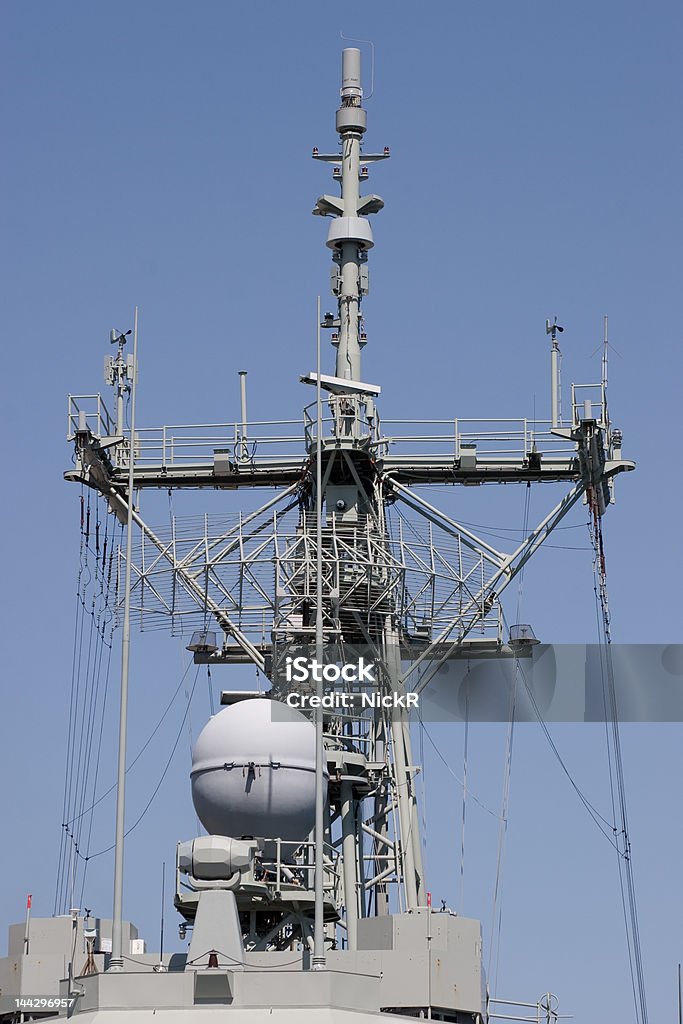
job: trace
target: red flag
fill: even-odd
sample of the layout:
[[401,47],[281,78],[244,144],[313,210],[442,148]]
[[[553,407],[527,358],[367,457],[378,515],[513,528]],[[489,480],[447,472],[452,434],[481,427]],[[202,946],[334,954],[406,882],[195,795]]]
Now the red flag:
[[28,894],[27,899],[27,910],[32,908],[32,894]]

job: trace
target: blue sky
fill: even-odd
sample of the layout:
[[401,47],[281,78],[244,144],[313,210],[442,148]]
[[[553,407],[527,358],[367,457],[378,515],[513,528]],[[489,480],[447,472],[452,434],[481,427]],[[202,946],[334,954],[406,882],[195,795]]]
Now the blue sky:
[[[548,415],[547,316],[563,322],[564,382],[597,379],[603,313],[611,317],[610,406],[638,472],[622,479],[605,527],[614,638],[621,641],[680,642],[681,488],[676,459],[680,399],[681,9],[675,2],[458,2],[338,4],[314,3],[43,2],[6,0],[2,7],[3,138],[4,428],[6,483],[4,514],[5,702],[1,738],[10,777],[2,796],[4,826],[2,921],[20,920],[28,890],[38,913],[51,913],[59,827],[78,544],[78,491],[59,479],[71,460],[64,438],[66,393],[98,391],[110,326],[126,329],[140,304],[140,425],[230,420],[238,415],[237,369],[248,368],[252,418],[295,417],[308,397],[296,378],[312,366],[315,295],[331,306],[324,227],[309,209],[331,182],[309,151],[333,147],[341,32],[375,40],[375,94],[368,102],[368,149],[391,145],[393,159],[375,169],[367,187],[383,196],[387,207],[375,220],[363,374],[383,385],[383,417]],[[515,738],[498,989],[515,998],[532,999],[550,987],[577,1021],[632,1018],[614,858],[572,793],[537,729],[525,725]],[[624,751],[651,1018],[671,1016],[675,1003],[675,964],[683,957],[677,787],[681,774],[681,725],[624,727]],[[156,947],[159,866],[195,828],[187,783],[190,738],[183,739],[156,801],[129,843],[126,909]],[[526,574],[521,608],[546,642],[593,642],[596,634],[589,551],[551,549]],[[460,791],[427,752],[429,864],[434,896],[458,905]],[[131,748],[144,741],[181,677],[183,646],[177,639],[143,636],[134,656]],[[471,809],[464,911],[490,925],[496,828]],[[586,727],[556,726],[553,732],[566,760],[596,803],[608,807],[603,732]],[[432,495],[463,518],[491,526],[522,527],[524,494],[506,489]],[[489,803],[500,800],[502,730],[480,726],[472,742],[472,785]],[[131,816],[143,807],[172,746],[183,712],[179,705],[131,775]],[[91,868],[90,902],[103,917],[111,913],[111,863],[106,856]],[[459,772],[462,736],[444,724],[433,735]],[[200,683],[190,717],[195,736],[209,713],[205,683]],[[107,846],[114,810],[105,801],[95,827]],[[532,497],[532,516],[557,500],[551,488]],[[161,495],[143,508],[152,523],[168,514]]]

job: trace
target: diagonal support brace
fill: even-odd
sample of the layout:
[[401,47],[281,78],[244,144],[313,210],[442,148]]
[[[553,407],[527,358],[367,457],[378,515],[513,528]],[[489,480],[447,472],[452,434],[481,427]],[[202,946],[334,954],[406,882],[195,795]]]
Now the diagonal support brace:
[[[222,608],[206,594],[204,590],[183,567],[177,565],[166,544],[157,537],[135,510],[131,508],[131,519],[159,551],[177,573],[180,581],[190,595],[213,614],[225,632],[231,635],[252,661],[261,671],[265,671],[265,658]],[[110,495],[120,506],[123,511],[128,512],[128,503],[115,488],[111,488]]]

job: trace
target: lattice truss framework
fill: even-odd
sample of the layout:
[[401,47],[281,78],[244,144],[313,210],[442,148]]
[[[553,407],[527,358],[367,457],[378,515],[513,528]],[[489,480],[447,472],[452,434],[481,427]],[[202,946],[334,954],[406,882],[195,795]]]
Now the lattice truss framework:
[[[251,519],[239,513],[181,517],[174,516],[166,527],[149,533],[141,529],[133,548],[132,618],[143,629],[169,628],[178,636],[213,624],[212,605],[220,608],[253,643],[268,643],[273,634],[280,639],[313,637],[317,547],[314,515],[291,508],[284,512],[271,509]],[[481,554],[421,519],[393,516],[392,530],[382,536],[369,516],[351,524],[331,518],[322,530],[323,559],[324,627],[327,635],[350,639],[378,638],[385,615],[396,614],[404,637],[423,637],[427,622],[433,632],[441,629],[474,603],[481,630],[497,628],[497,617],[491,616],[484,596],[493,565]],[[122,609],[123,592],[118,594],[118,609]]]
[[[407,517],[398,507],[382,520],[367,515],[350,522],[330,514],[322,528],[324,627],[329,638],[364,643],[379,638],[388,613],[398,625],[401,641],[457,641],[473,630],[486,635],[501,629],[496,597],[582,493],[578,484],[510,556],[497,551],[461,526],[427,506],[410,490],[401,496],[418,516]],[[317,550],[314,514],[303,510],[292,488],[254,512],[181,517],[174,516],[166,526],[155,532],[136,516],[140,530],[133,549],[132,617],[142,629],[169,628],[178,636],[217,624],[248,651],[276,640],[313,640]]]

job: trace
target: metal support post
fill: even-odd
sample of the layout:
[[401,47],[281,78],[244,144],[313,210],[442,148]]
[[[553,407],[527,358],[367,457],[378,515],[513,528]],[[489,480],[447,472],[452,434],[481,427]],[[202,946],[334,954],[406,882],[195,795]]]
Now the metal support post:
[[557,316],[552,323],[546,320],[546,333],[551,339],[551,429],[558,429],[561,424],[561,393],[560,370],[561,353],[557,339],[557,334],[563,332],[564,328],[557,323]]
[[[407,909],[412,909],[420,905],[418,881],[422,874],[418,824],[413,821],[408,763],[406,753],[406,733],[408,727],[399,709],[395,709],[391,714],[391,727],[393,758],[401,837],[400,848],[406,898]],[[384,636],[384,658],[388,673],[391,689],[398,693],[402,692],[398,639],[391,622],[387,621]],[[418,827],[418,840],[415,844],[413,832]]]
[[109,971],[118,972],[123,971],[122,940],[124,843],[125,831],[125,798],[127,727],[130,641],[131,583],[135,431],[135,413],[137,378],[138,309],[136,305],[134,317],[133,340],[133,379],[131,385],[130,442],[129,457],[125,580],[124,585],[124,612],[122,632],[121,669],[117,787],[114,873],[114,892],[112,926],[112,953],[109,966]]
[[422,855],[422,837],[419,820],[418,807],[415,790],[415,769],[413,768],[412,745],[410,733],[410,725],[407,714],[403,709],[400,713],[402,720],[402,724],[407,766],[407,775],[409,790],[411,838],[416,875],[417,896],[418,906],[424,906],[426,897],[424,886],[424,873]]
[[356,949],[357,945],[358,899],[357,891],[356,848],[355,807],[351,782],[343,781],[340,788],[341,804],[344,893],[346,910],[347,944],[349,949]]
[[551,426],[554,429],[560,426],[560,386],[559,369],[560,351],[556,340],[553,340],[551,350]]
[[24,955],[28,956],[30,945],[30,921],[32,901],[32,896],[30,893],[27,897],[25,922],[24,943]]
[[[312,970],[323,970],[325,966],[324,931],[324,841],[325,834],[323,776],[324,766],[323,712],[319,699],[315,714],[315,743],[316,763],[315,818],[314,923],[314,935],[312,965]],[[320,297],[318,296],[316,306],[317,339],[316,426],[316,605],[315,636],[316,658],[320,664],[323,660],[323,618],[322,599],[323,595],[322,576],[323,565],[322,552],[322,402],[320,378],[321,368],[320,325]],[[323,692],[322,676],[320,672],[316,689],[317,697],[322,698]]]
[[[339,338],[336,371],[338,377],[354,380],[361,380],[361,359],[359,331],[360,301],[360,270],[359,245],[356,240],[342,242],[340,247]],[[343,218],[358,218],[360,150],[361,133],[355,124],[339,129],[342,148],[341,175],[341,188],[343,204]],[[348,109],[353,105],[360,105],[362,94],[360,87],[360,52],[355,49],[344,49],[342,56],[342,110]]]
[[246,386],[247,370],[238,371],[240,382],[240,434],[239,457],[241,461],[246,461],[248,457],[247,442],[247,397]]
[[[388,799],[386,787],[382,785],[374,798],[374,813],[373,820],[377,829],[374,839],[374,853],[383,855],[386,851],[388,827],[387,813]],[[376,760],[381,763],[385,761],[387,742],[386,720],[383,714],[376,712],[374,727],[374,744]],[[374,887],[375,903],[375,912],[377,916],[384,916],[389,914],[389,896],[386,884],[379,883]]]

